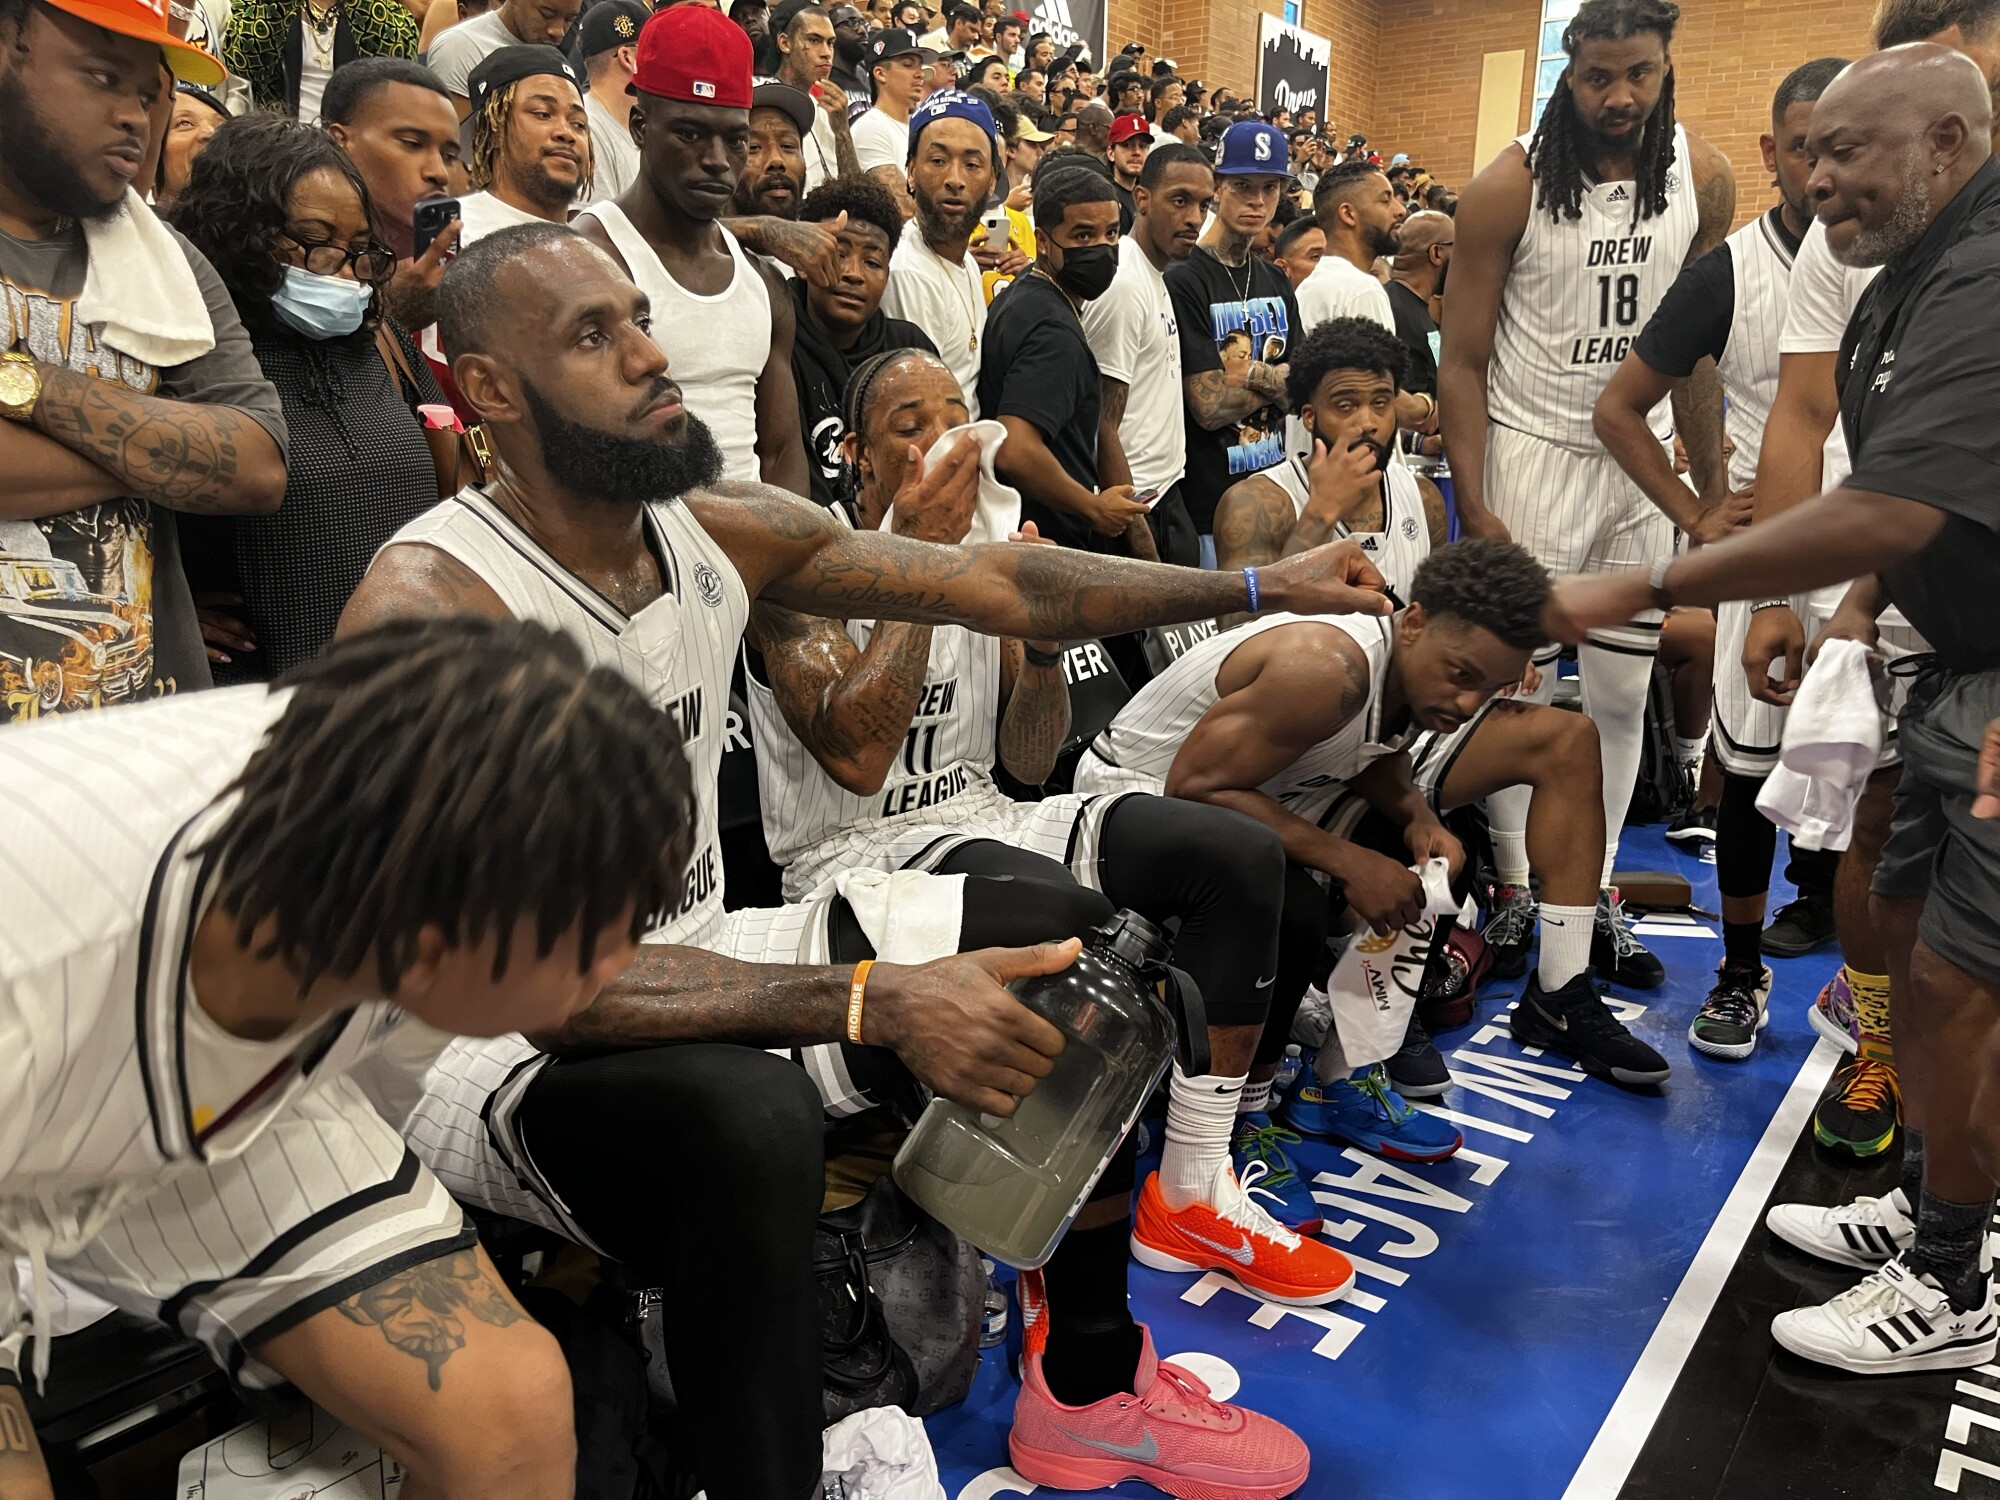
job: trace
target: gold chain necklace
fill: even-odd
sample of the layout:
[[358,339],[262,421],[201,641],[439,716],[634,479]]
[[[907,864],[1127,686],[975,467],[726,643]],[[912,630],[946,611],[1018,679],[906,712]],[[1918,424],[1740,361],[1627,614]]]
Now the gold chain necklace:
[[963,269],[962,262],[955,266],[946,261],[925,241],[923,246],[947,271],[947,276],[954,289],[955,297],[966,317],[968,337],[968,352],[976,352],[978,348],[977,323],[978,299],[979,295],[977,273],[974,273],[974,285],[969,295],[960,282],[959,274]]
[[302,0],[301,14],[304,24],[303,29],[311,45],[314,63],[330,72],[333,62],[339,7],[338,0],[321,10],[308,0]]

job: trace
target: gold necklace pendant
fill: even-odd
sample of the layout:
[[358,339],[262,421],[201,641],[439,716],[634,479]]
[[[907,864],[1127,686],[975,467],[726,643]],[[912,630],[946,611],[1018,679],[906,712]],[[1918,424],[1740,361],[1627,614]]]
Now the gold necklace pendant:
[[978,347],[978,340],[976,334],[969,334],[968,339],[968,352],[976,351]]

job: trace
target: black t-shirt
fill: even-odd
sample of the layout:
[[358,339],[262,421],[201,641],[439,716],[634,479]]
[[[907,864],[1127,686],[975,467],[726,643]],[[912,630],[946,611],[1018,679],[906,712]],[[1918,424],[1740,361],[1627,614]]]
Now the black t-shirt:
[[[1085,338],[1079,317],[1065,295],[1042,274],[1023,274],[999,292],[989,309],[982,338],[978,402],[982,417],[1014,416],[1033,424],[1066,474],[1081,486],[1097,490],[1097,434],[1100,412],[1099,369]],[[1103,551],[1118,546],[1118,539],[1102,537],[1082,518],[1024,494],[1022,519],[1034,521],[1042,535],[1069,547]]]
[[1837,365],[1843,424],[1854,462],[1846,487],[1917,501],[1948,513],[1944,528],[1923,552],[1883,574],[1893,599],[1949,668],[1971,671],[2000,667],[2000,617],[1989,606],[2000,572],[2000,365],[2000,158],[1984,164],[1901,263],[1885,269],[1868,288],[1850,321]]
[[[1657,372],[1679,379],[1690,375],[1703,357],[1721,359],[1733,327],[1735,284],[1732,246],[1726,241],[1681,271],[1650,319],[1633,348],[1644,363]],[[1795,256],[1801,243],[1786,227],[1779,208],[1773,207],[1765,218],[1790,256]]]
[[[1287,360],[1300,317],[1290,282],[1276,267],[1251,255],[1245,267],[1226,267],[1207,248],[1199,247],[1184,260],[1169,267],[1165,274],[1178,326],[1184,379],[1209,371],[1245,366],[1252,359],[1273,365]],[[1200,533],[1212,533],[1215,508],[1229,484],[1284,461],[1285,414],[1282,403],[1272,402],[1240,420],[1210,432],[1187,412],[1187,469],[1182,491],[1190,515]]]
[[1427,301],[1405,285],[1392,279],[1386,286],[1395,322],[1397,334],[1408,350],[1410,367],[1402,388],[1407,392],[1424,394],[1435,398],[1437,387],[1438,356],[1441,344],[1439,327],[1430,313]]

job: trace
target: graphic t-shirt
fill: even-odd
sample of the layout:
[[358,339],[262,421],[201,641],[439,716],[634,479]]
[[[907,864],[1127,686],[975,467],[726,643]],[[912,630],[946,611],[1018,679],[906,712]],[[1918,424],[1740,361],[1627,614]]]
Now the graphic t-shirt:
[[[0,520],[0,723],[129,701],[209,683],[206,659],[178,551],[172,515],[141,499],[124,497],[37,520]],[[181,239],[218,339],[212,351],[181,366],[160,370],[98,343],[95,329],[77,320],[74,307],[85,281],[89,255],[80,226],[67,233],[32,242],[0,234],[0,295],[5,301],[5,347],[20,349],[45,363],[119,383],[138,393],[236,408],[259,423],[284,447],[285,431],[278,394],[262,373],[228,293],[205,257]]]
[[[1284,273],[1252,255],[1242,267],[1224,266],[1206,247],[1200,247],[1164,274],[1178,326],[1184,379],[1220,368],[1231,386],[1241,386],[1252,360],[1276,365],[1288,359],[1299,317],[1297,303]],[[1198,531],[1210,534],[1217,502],[1230,484],[1285,460],[1285,416],[1282,403],[1272,402],[1214,431],[1203,428],[1190,410],[1187,416],[1187,461],[1183,497]]]

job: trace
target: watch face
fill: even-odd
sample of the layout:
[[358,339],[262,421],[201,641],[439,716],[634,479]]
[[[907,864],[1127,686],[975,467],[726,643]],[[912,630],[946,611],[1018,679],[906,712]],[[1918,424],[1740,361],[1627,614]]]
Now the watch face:
[[0,406],[21,407],[33,401],[39,389],[39,376],[33,366],[22,361],[0,361]]

